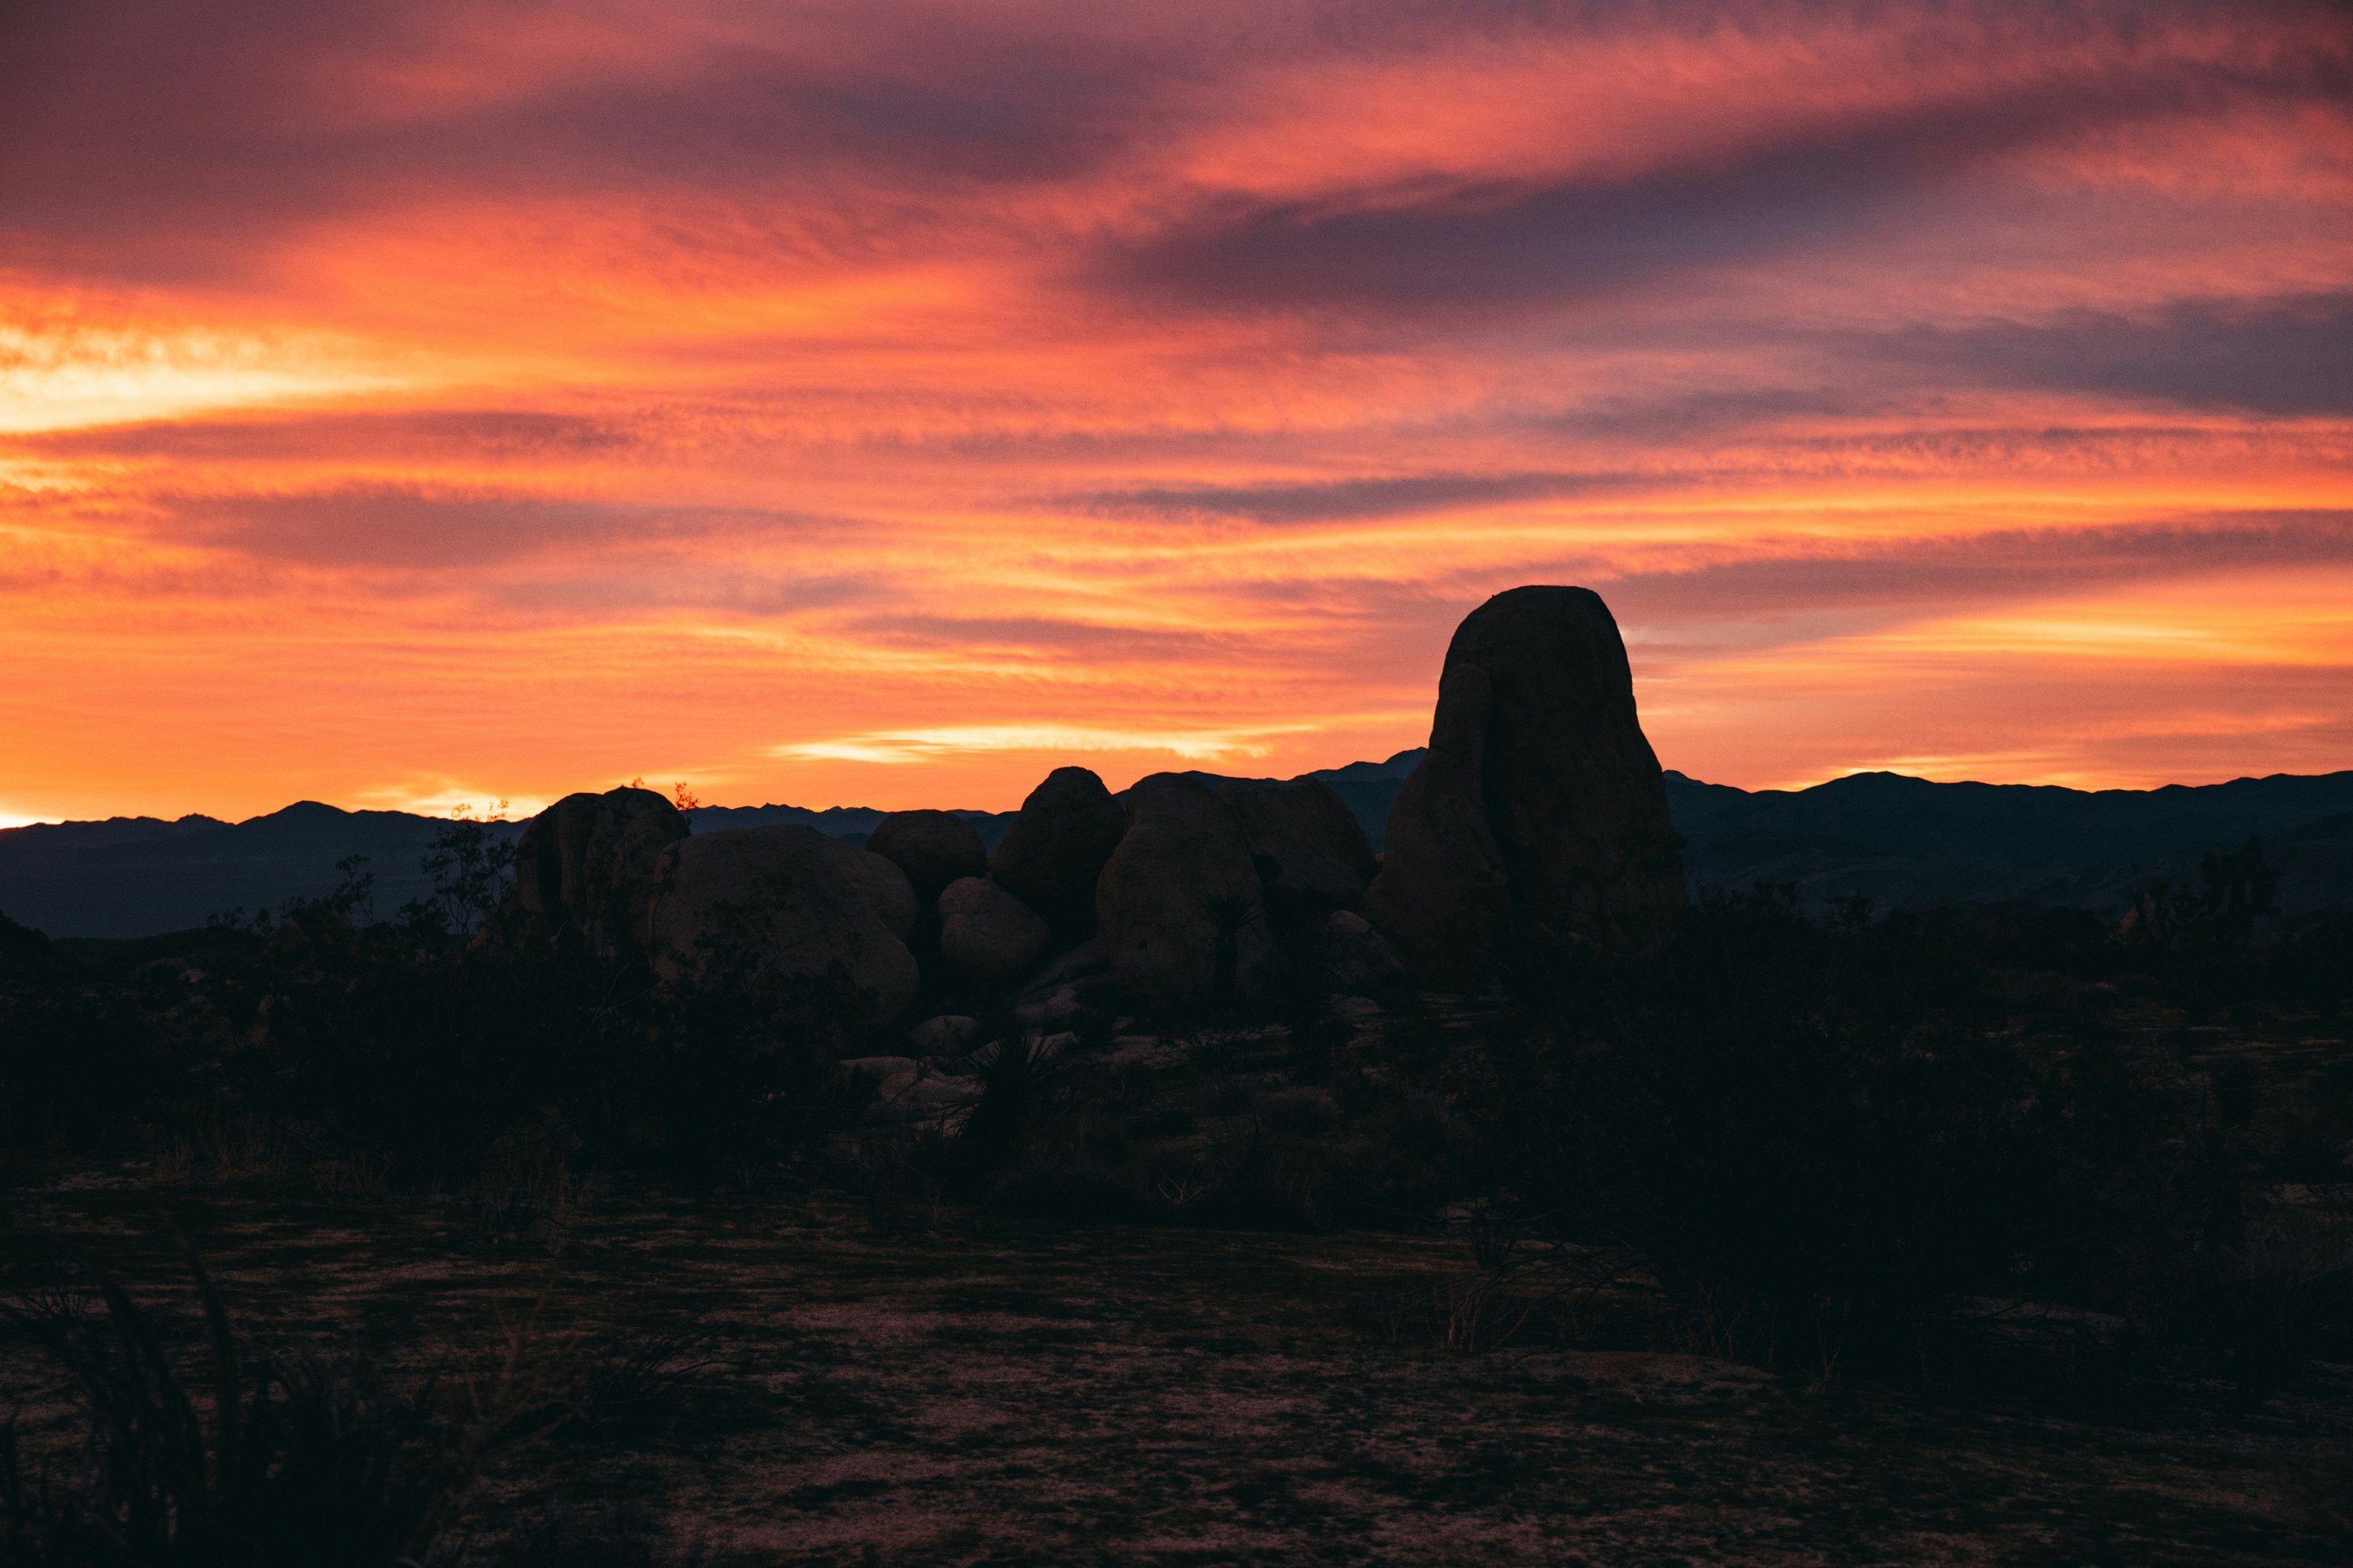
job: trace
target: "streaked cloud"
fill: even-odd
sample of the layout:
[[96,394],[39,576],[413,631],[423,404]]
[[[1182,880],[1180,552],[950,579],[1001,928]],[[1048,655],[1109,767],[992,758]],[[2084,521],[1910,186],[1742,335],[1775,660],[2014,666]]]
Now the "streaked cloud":
[[54,431],[197,414],[218,408],[325,399],[396,389],[403,384],[397,374],[364,364],[364,356],[321,333],[278,341],[203,330],[164,331],[86,327],[67,319],[16,325],[0,319],[0,435]]
[[1669,764],[1736,784],[1797,782],[1861,766],[2115,784],[2353,765],[2353,36],[2330,5],[2103,0],[2063,7],[1789,0],[1433,9],[1411,0],[1111,9],[1035,0],[1002,5],[262,1],[221,13],[101,0],[18,18],[0,78],[0,803],[21,815],[267,811],[301,795],[344,803],[537,801],[636,777],[690,780],[705,800],[1006,806],[1064,759],[1126,779],[1164,765],[1287,773],[1418,744],[1451,628],[1486,595],[1525,581],[1587,582],[1618,607],[1651,734]]
[[1149,731],[1061,724],[948,726],[932,730],[872,732],[785,744],[772,748],[772,753],[782,758],[898,764],[929,763],[967,752],[1024,752],[1040,756],[1157,754],[1193,763],[1220,763],[1269,756],[1276,737],[1313,732],[1319,725],[1303,723],[1250,730]]

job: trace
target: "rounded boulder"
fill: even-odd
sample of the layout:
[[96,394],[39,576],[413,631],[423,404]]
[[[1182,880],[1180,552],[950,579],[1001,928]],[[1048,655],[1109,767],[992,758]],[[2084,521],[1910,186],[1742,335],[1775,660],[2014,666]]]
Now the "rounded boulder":
[[1276,961],[1275,944],[1260,898],[1261,879],[1237,813],[1196,777],[1165,773],[1142,779],[1128,791],[1128,829],[1099,877],[1097,908],[1113,978],[1155,1003],[1166,1005],[1229,1000],[1260,990]]
[[972,822],[948,811],[925,809],[893,812],[881,818],[868,839],[866,849],[894,863],[906,875],[921,902],[932,903],[949,884],[963,879],[987,875],[989,857]]
[[638,952],[658,862],[668,847],[690,836],[689,824],[669,799],[653,791],[626,786],[601,794],[583,792],[564,797],[529,821],[516,843],[512,898],[531,929],[546,937],[575,936],[591,951],[610,957]]
[[1063,935],[1082,934],[1092,912],[1096,880],[1125,831],[1126,816],[1095,773],[1080,766],[1056,769],[1025,798],[1016,820],[988,860],[991,879],[1040,912]]
[[1264,883],[1269,907],[1277,914],[1306,919],[1357,906],[1379,867],[1355,814],[1329,785],[1318,780],[1302,779],[1278,784],[1235,783],[1218,792],[1234,806]]
[[846,1021],[863,1027],[884,1023],[906,1011],[919,989],[918,967],[901,933],[914,927],[914,896],[902,873],[888,861],[802,826],[780,826],[696,835],[674,844],[660,858],[649,920],[649,939],[659,971],[670,979],[693,979],[717,973],[846,986]]
[[990,879],[969,876],[947,886],[939,898],[941,962],[965,979],[991,985],[1007,984],[1031,970],[1048,952],[1052,933],[1047,921],[1021,900]]

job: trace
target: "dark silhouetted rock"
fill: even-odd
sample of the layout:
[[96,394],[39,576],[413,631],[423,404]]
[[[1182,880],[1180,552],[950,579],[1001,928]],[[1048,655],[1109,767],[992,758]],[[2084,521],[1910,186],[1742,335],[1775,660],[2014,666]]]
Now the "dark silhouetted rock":
[[1410,978],[1403,962],[1391,944],[1360,915],[1345,910],[1334,911],[1316,927],[1305,948],[1318,990],[1326,994],[1382,994],[1406,984]]
[[1039,994],[1053,991],[1078,980],[1106,973],[1109,967],[1108,949],[1099,931],[1084,942],[1055,957],[1025,982],[1025,994]]
[[887,1100],[896,1097],[913,1085],[923,1072],[922,1064],[914,1058],[900,1056],[874,1056],[842,1059],[836,1066],[837,1078],[844,1082],[861,1076],[873,1086],[879,1099]]
[[978,1020],[964,1015],[942,1015],[925,1020],[910,1031],[910,1040],[920,1054],[926,1058],[961,1056],[976,1042],[979,1032]]
[[1180,1005],[1250,994],[1262,985],[1277,955],[1260,896],[1260,879],[1236,811],[1196,778],[1162,773],[1138,781],[1127,794],[1128,829],[1102,871],[1097,889],[1097,910],[1114,978],[1157,1005]]
[[545,937],[570,932],[594,952],[611,957],[640,951],[656,862],[669,847],[689,836],[689,824],[669,799],[652,791],[625,786],[603,794],[581,793],[564,797],[531,821],[516,843],[512,897],[533,931]]
[[987,875],[989,858],[976,827],[965,818],[946,811],[927,809],[895,812],[884,816],[873,828],[864,847],[895,863],[911,881],[920,903],[932,904],[949,884],[962,879]]
[[1684,894],[1678,840],[1668,816],[1662,771],[1638,721],[1623,642],[1602,599],[1585,588],[1530,586],[1498,595],[1464,619],[1448,649],[1429,752],[1401,789],[1389,817],[1381,872],[1367,894],[1366,910],[1426,985],[1468,992],[1486,985],[1514,942],[1546,931],[1606,935],[1635,930],[1681,904]]
[[1264,897],[1272,914],[1305,920],[1359,905],[1378,864],[1349,805],[1328,785],[1310,778],[1273,784],[1240,784],[1226,785],[1219,792],[1235,809],[1265,885]]
[[672,978],[702,974],[713,965],[787,979],[818,980],[837,966],[853,994],[850,1022],[863,1026],[884,1023],[906,1010],[919,988],[916,963],[898,931],[913,927],[913,894],[902,873],[888,861],[807,827],[781,826],[691,836],[669,848],[657,868],[649,921],[650,942],[660,972]]
[[1076,984],[1067,983],[1049,989],[1034,988],[1024,993],[1024,999],[1014,1007],[1014,1020],[1028,1030],[1060,1030],[1071,1024],[1084,1007]]
[[1419,979],[1432,986],[1466,991],[1480,990],[1492,978],[1498,952],[1511,937],[1511,902],[1508,878],[1488,821],[1482,793],[1483,759],[1492,689],[1487,674],[1473,666],[1451,667],[1442,673],[1430,747],[1392,806],[1380,871],[1368,889],[1364,910],[1399,949]]
[[833,859],[843,874],[860,889],[870,909],[883,926],[903,943],[913,941],[922,910],[913,889],[904,873],[890,860],[841,840],[833,839]]
[[969,876],[947,886],[939,900],[941,960],[951,971],[969,980],[990,985],[1007,984],[1033,969],[1049,950],[1052,933],[1046,921],[1026,903],[990,879]]
[[1017,819],[989,859],[989,877],[1044,915],[1058,933],[1071,939],[1083,934],[1093,915],[1095,881],[1125,829],[1125,816],[1097,774],[1082,767],[1055,769],[1024,801]]

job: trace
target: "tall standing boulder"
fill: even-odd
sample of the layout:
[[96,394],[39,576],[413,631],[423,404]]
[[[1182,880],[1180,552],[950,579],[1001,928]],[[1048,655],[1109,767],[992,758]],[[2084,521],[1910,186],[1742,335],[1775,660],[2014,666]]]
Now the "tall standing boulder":
[[1480,990],[1493,977],[1498,953],[1505,950],[1512,932],[1510,880],[1488,819],[1483,791],[1485,744],[1493,703],[1491,681],[1482,668],[1450,666],[1441,676],[1431,740],[1424,759],[1402,784],[1390,810],[1380,871],[1368,889],[1364,911],[1401,953],[1419,979],[1433,987],[1467,992]]
[[512,898],[531,931],[545,938],[572,937],[603,957],[636,955],[640,950],[656,862],[670,846],[690,836],[685,816],[662,795],[640,788],[623,787],[601,794],[578,793],[564,797],[532,819],[516,842]]
[[1062,940],[1083,936],[1094,915],[1096,880],[1126,830],[1126,816],[1095,773],[1083,767],[1056,768],[1024,801],[1017,818],[988,860],[988,876],[1046,918]]
[[919,989],[918,966],[904,940],[916,921],[913,889],[892,863],[804,826],[778,826],[695,835],[670,847],[657,864],[648,934],[660,973],[671,979],[700,977],[717,968],[739,978],[818,982],[837,970],[848,987],[849,1021],[861,1026],[883,1024],[905,1011]]
[[1099,876],[1095,904],[1114,979],[1156,1004],[1182,1005],[1250,994],[1262,987],[1278,955],[1260,897],[1261,879],[1236,809],[1195,777],[1162,773],[1140,780],[1127,792],[1127,829]]
[[1681,904],[1684,898],[1679,841],[1668,815],[1662,771],[1638,721],[1626,651],[1613,618],[1599,595],[1584,588],[1528,585],[1493,596],[1461,624],[1447,652],[1429,752],[1400,789],[1389,818],[1382,868],[1367,894],[1366,910],[1426,985],[1467,992],[1488,984],[1514,943],[1547,931],[1608,936],[1635,931]]
[[896,864],[909,879],[921,904],[931,905],[952,882],[987,874],[989,858],[976,827],[968,819],[947,811],[924,809],[895,812],[883,816],[868,837],[867,849]]

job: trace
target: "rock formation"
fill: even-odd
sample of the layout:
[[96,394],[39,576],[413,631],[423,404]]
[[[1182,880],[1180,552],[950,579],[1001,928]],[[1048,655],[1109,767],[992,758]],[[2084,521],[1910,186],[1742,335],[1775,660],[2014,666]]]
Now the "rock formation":
[[1097,774],[1082,767],[1055,769],[1024,801],[1015,823],[989,858],[988,876],[1048,919],[1059,937],[1071,941],[1082,936],[1092,919],[1096,879],[1125,830],[1125,816]]
[[810,852],[828,859],[841,876],[858,888],[871,912],[902,943],[912,942],[918,929],[921,909],[913,886],[903,872],[887,858],[809,828],[795,827],[796,832],[811,834],[822,842]]
[[1280,924],[1287,916],[1305,921],[1359,905],[1378,866],[1356,818],[1338,795],[1321,781],[1303,779],[1280,784],[1240,783],[1224,786],[1218,793],[1234,807],[1264,884],[1262,896]]
[[1260,897],[1261,879],[1237,812],[1196,778],[1162,773],[1140,780],[1127,792],[1127,830],[1101,872],[1095,903],[1114,979],[1155,1004],[1180,1005],[1250,994],[1262,985],[1278,954]]
[[904,1011],[916,994],[920,977],[903,934],[913,931],[916,910],[913,890],[897,866],[806,826],[779,826],[691,836],[668,848],[656,867],[648,929],[658,968],[670,979],[708,973],[714,966],[785,980],[818,980],[837,966],[857,998],[856,1023],[883,1024]]
[[965,979],[986,984],[1008,984],[1036,967],[1047,952],[1052,936],[1047,921],[1022,900],[987,878],[967,877],[948,885],[938,899],[940,957],[948,969]]
[[1613,619],[1599,595],[1581,588],[1530,585],[1493,596],[1461,624],[1446,654],[1429,753],[1402,787],[1390,813],[1381,872],[1367,893],[1366,910],[1426,986],[1475,991],[1493,980],[1516,943],[1546,931],[1611,935],[1635,929],[1683,902],[1679,842],[1668,816],[1662,774],[1638,721],[1625,649]]
[[910,880],[921,904],[932,905],[948,885],[962,879],[987,876],[989,857],[973,823],[951,812],[927,809],[895,812],[881,817],[868,839],[866,849],[895,863]]
[[1301,944],[1302,955],[1321,992],[1329,994],[1378,995],[1405,985],[1411,977],[1392,945],[1359,914],[1344,910],[1334,911],[1308,932]]
[[[567,796],[529,826],[518,845],[515,901],[534,930],[575,933],[600,952],[644,952],[673,978],[725,959],[778,977],[847,976],[868,1023],[898,1016],[920,989],[911,943],[937,953],[946,971],[978,986],[1030,984],[1017,1010],[1076,1004],[1062,969],[1083,954],[1144,1003],[1166,1006],[1250,997],[1286,968],[1339,993],[1377,992],[1407,982],[1461,992],[1484,988],[1534,945],[1555,934],[1610,939],[1640,931],[1683,900],[1682,868],[1660,769],[1638,721],[1625,649],[1606,605],[1584,588],[1524,587],[1495,596],[1461,622],[1442,668],[1430,747],[1391,807],[1385,859],[1376,860],[1348,805],[1323,782],[1208,784],[1195,774],[1160,773],[1137,782],[1122,806],[1088,769],[1059,768],[1032,791],[993,857],[968,819],[936,810],[888,815],[861,850],[806,826],[779,826],[693,836],[667,800],[643,789]],[[1100,940],[1040,970],[1044,959],[1100,927]]]
[[607,958],[637,953],[641,946],[656,861],[671,844],[689,837],[689,824],[669,799],[652,791],[624,786],[603,794],[579,793],[564,797],[531,821],[516,842],[512,897],[533,931],[544,937],[569,935]]
[[940,1015],[927,1019],[910,1031],[910,1041],[925,1057],[949,1057],[961,1054],[977,1039],[980,1033],[978,1020],[965,1015]]

